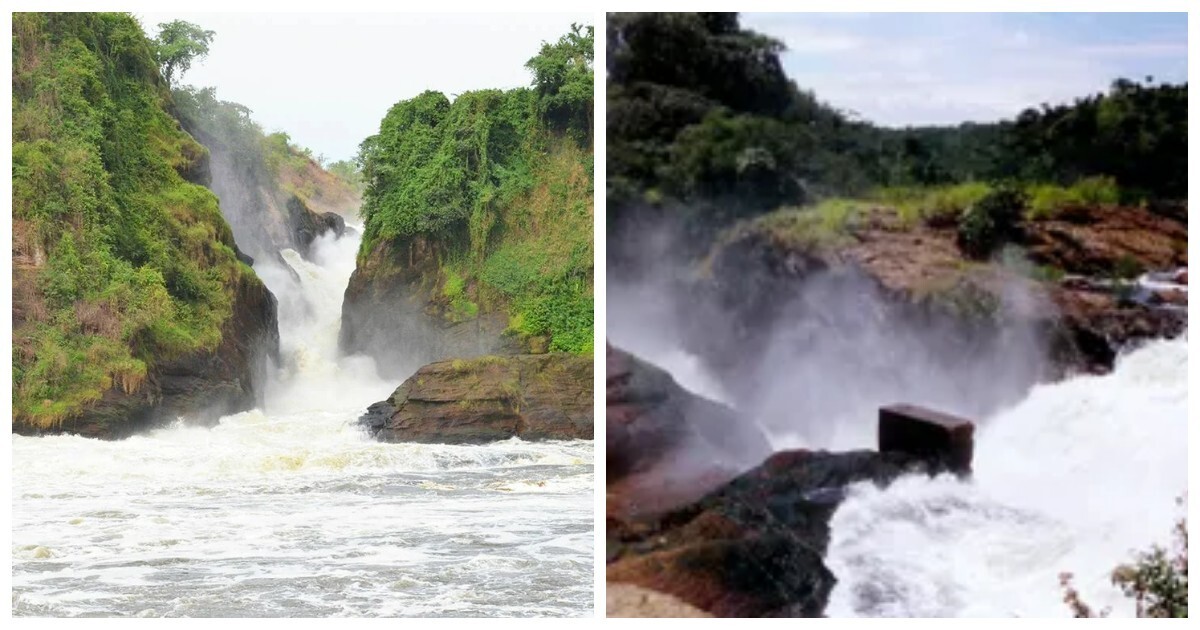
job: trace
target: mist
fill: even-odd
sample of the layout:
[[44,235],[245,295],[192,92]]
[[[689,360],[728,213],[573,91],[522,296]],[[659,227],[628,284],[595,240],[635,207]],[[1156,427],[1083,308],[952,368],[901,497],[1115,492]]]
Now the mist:
[[[773,450],[801,448],[838,450],[875,447],[878,407],[901,402],[922,405],[980,422],[1020,400],[1047,373],[1048,361],[1039,333],[1029,319],[1009,315],[1026,311],[1035,299],[1022,285],[1005,286],[995,319],[980,326],[919,310],[886,295],[875,281],[851,267],[816,268],[769,285],[756,284],[755,269],[707,278],[672,253],[670,235],[644,239],[657,245],[643,251],[637,273],[609,275],[608,326],[611,343],[671,372],[682,386],[698,394],[731,405],[767,433]],[[715,294],[721,283],[743,285],[736,291],[769,292],[770,308],[749,300],[733,301]]]

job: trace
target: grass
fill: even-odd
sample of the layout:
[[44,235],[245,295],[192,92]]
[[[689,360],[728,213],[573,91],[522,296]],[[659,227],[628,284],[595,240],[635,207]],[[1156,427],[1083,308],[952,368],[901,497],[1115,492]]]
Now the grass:
[[1044,184],[1029,186],[1027,192],[1030,198],[1030,205],[1027,218],[1035,221],[1055,218],[1062,210],[1074,207],[1100,207],[1117,205],[1121,199],[1120,191],[1114,179],[1110,177],[1093,177],[1081,179],[1068,187]]

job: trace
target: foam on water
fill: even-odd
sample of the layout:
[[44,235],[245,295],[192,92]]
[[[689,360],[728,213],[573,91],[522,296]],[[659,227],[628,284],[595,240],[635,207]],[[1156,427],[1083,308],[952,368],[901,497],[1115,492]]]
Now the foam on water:
[[986,421],[977,435],[973,480],[905,478],[883,491],[864,485],[856,488],[835,514],[827,563],[839,580],[826,611],[832,616],[1068,616],[1057,575],[1070,571],[1084,600],[1096,608],[1112,607],[1114,615],[1133,615],[1133,604],[1110,583],[1111,569],[1153,544],[1168,544],[1174,521],[1184,513],[1174,500],[1187,490],[1187,341],[1156,341],[1121,358],[1112,375],[1079,378],[1035,388],[1022,402]]
[[309,261],[288,250],[282,255],[300,279],[278,266],[262,264],[255,268],[280,301],[281,365],[267,389],[265,407],[221,418],[213,429],[177,424],[115,443],[71,436],[13,437],[13,615],[67,616],[590,615],[592,607],[593,491],[593,445],[586,441],[531,443],[515,440],[478,446],[377,443],[354,424],[367,405],[388,395],[397,383],[380,381],[369,358],[338,356],[337,340],[342,294],[354,265],[357,239],[324,237],[313,244]]

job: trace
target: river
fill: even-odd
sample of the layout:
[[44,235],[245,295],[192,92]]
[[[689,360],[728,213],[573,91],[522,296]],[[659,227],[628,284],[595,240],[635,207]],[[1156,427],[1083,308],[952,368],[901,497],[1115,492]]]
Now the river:
[[479,446],[378,443],[354,424],[368,404],[387,397],[398,383],[380,381],[369,358],[340,356],[336,348],[342,296],[353,268],[358,238],[326,236],[315,241],[307,260],[289,249],[282,254],[296,274],[266,264],[255,268],[280,301],[281,364],[268,385],[262,408],[224,417],[212,429],[179,423],[117,442],[67,436],[13,437],[12,600],[13,616],[586,616],[593,612],[593,443],[586,441],[532,443],[514,440]]
[[[1097,610],[1109,608],[1113,616],[1133,616],[1136,606],[1111,583],[1112,569],[1155,544],[1169,547],[1175,523],[1186,511],[1177,501],[1187,490],[1187,339],[1152,341],[1119,357],[1112,374],[1078,377],[1035,386],[1011,404],[977,419],[973,478],[965,481],[952,477],[906,477],[881,490],[868,483],[855,486],[833,516],[826,564],[838,579],[825,613],[832,617],[1069,617],[1058,575],[1069,571],[1083,600]],[[620,317],[610,318],[610,336],[620,346],[670,371],[684,388],[713,399],[731,401],[719,380],[669,336],[673,326],[642,310],[642,329],[663,330],[664,334],[646,334]],[[875,416],[858,414],[852,423],[842,411],[860,410],[865,400],[854,399],[827,417],[843,419],[843,424],[815,430],[808,418],[795,418],[796,432],[776,424],[766,429],[774,450],[805,448],[837,450],[874,447]],[[895,387],[873,391],[859,384],[871,407],[898,401]],[[779,370],[787,378],[822,373],[818,364],[807,370]]]

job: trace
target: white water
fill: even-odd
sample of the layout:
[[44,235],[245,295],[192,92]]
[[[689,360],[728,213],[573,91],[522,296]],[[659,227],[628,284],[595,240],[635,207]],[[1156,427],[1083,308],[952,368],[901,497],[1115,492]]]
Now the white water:
[[[1086,376],[1034,388],[1020,403],[978,424],[973,479],[905,477],[882,491],[867,483],[854,487],[831,521],[832,536],[826,562],[838,580],[825,613],[831,616],[945,617],[954,616],[1025,617],[1070,616],[1057,576],[1069,571],[1084,601],[1096,609],[1110,608],[1113,616],[1133,616],[1135,607],[1109,580],[1113,568],[1154,544],[1170,546],[1172,528],[1185,509],[1175,503],[1187,487],[1187,340],[1157,341],[1121,357],[1112,375]],[[634,348],[697,393],[718,399],[724,392],[696,358],[680,350],[670,351],[632,339]],[[772,448],[872,448],[874,440],[869,422],[849,422],[828,432],[831,443],[814,445],[786,435],[772,435]]]
[[285,270],[255,267],[280,301],[281,367],[267,388],[264,408],[225,417],[212,429],[175,425],[115,443],[65,436],[32,438],[13,435],[13,615],[40,616],[212,616],[591,615],[593,599],[593,446],[587,441],[532,443],[516,440],[481,446],[386,444],[370,440],[354,423],[368,404],[386,397],[397,384],[379,380],[369,359],[336,355],[342,294],[353,268],[357,239],[329,237],[314,243],[310,262],[289,251],[283,254],[302,279],[299,287]]
[[1121,358],[1113,374],[1036,387],[1020,404],[986,421],[977,436],[973,482],[963,483],[950,478],[907,478],[882,491],[866,485],[858,486],[834,515],[827,564],[839,579],[826,612],[831,616],[1069,616],[1058,581],[1059,572],[1072,572],[1083,599],[1095,608],[1111,607],[1114,616],[1134,615],[1133,604],[1110,584],[1111,569],[1153,544],[1168,544],[1174,522],[1185,513],[1175,500],[1187,491],[1187,341],[1158,341]]

